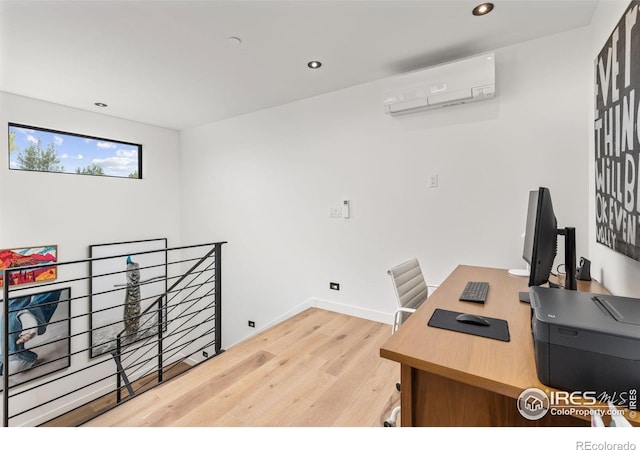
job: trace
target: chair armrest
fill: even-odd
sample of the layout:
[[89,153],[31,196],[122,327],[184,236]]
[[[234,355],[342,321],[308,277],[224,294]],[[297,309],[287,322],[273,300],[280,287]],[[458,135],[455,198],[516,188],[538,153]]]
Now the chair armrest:
[[412,308],[401,307],[397,309],[396,310],[394,314],[394,319],[392,329],[392,335],[396,332],[400,325],[400,321],[399,321],[401,313],[404,312],[411,314],[415,312],[417,310]]

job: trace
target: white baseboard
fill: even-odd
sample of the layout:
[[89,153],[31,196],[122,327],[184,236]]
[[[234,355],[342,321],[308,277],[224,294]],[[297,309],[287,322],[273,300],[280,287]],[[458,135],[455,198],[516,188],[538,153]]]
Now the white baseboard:
[[238,343],[248,339],[265,330],[282,322],[311,307],[314,307],[343,314],[374,321],[389,324],[393,324],[393,314],[354,306],[330,301],[318,298],[312,297],[301,303],[253,332],[236,343],[226,346],[229,348]]
[[314,302],[313,305],[318,308],[336,312],[356,317],[388,324],[393,324],[393,314],[354,306],[335,302],[318,298],[313,298],[308,301]]
[[226,346],[227,349],[238,343],[246,340],[265,330],[282,322],[311,307],[315,306],[313,299],[308,299],[276,318],[267,323],[263,326],[257,329],[248,335],[236,342]]

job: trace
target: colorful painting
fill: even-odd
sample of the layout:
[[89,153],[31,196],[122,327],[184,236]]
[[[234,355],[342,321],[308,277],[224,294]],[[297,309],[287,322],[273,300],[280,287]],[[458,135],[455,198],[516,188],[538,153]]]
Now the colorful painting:
[[[0,250],[0,271],[9,268],[25,267],[57,262],[57,246],[49,246],[11,249]],[[53,280],[57,278],[57,266],[49,267],[44,266],[36,268],[11,272],[10,276],[9,285],[19,285],[44,281]],[[0,273],[0,287],[4,285],[3,275],[4,274]]]

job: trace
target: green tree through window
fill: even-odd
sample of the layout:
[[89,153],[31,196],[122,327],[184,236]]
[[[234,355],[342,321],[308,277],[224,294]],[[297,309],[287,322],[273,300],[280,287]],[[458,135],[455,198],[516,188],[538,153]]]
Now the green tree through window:
[[9,134],[9,151],[12,152],[15,150],[19,150],[16,145],[15,142],[15,133],[14,131],[10,131]]
[[64,167],[60,165],[60,161],[57,152],[53,143],[48,144],[47,150],[42,150],[41,147],[40,141],[29,146],[16,158],[20,169],[37,171],[58,172],[64,171]]
[[77,174],[90,175],[104,175],[104,171],[103,168],[95,164],[92,164],[89,166],[81,168],[77,168],[76,171]]

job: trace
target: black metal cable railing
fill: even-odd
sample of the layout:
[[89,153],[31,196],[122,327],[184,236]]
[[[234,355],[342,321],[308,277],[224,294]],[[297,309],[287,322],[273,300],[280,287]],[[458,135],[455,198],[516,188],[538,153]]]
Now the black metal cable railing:
[[[224,242],[135,251],[74,261],[8,268],[2,271],[2,317],[0,321],[0,370],[2,374],[3,426],[78,425],[205,360],[221,353],[221,248]],[[38,270],[54,267],[58,275],[55,279],[28,285],[12,283],[14,273]],[[98,399],[106,406],[101,410],[82,407]],[[75,423],[55,421],[72,410]]]

